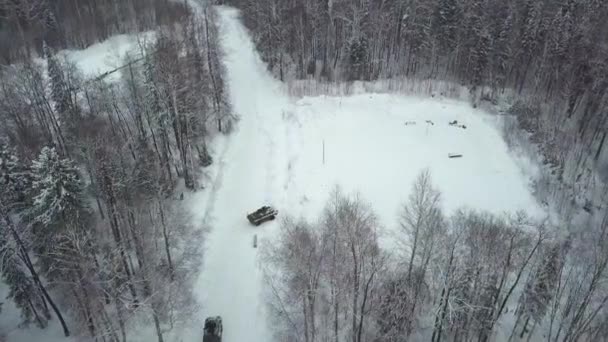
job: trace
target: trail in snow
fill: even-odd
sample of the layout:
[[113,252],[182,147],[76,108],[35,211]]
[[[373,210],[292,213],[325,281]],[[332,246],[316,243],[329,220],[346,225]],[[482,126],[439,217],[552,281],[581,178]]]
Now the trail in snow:
[[266,73],[266,68],[259,58],[247,32],[240,22],[238,11],[229,8],[219,7],[221,42],[225,55],[229,93],[234,112],[239,116],[236,132],[232,136],[222,159],[228,161],[221,166],[220,185],[214,185],[215,191],[212,207],[193,209],[207,211],[206,224],[212,228],[206,239],[203,270],[196,288],[202,304],[202,320],[207,316],[221,315],[224,323],[223,342],[258,341],[270,341],[271,337],[267,327],[265,307],[261,289],[262,277],[258,262],[258,249],[252,248],[253,235],[257,233],[260,243],[278,227],[276,222],[268,223],[260,227],[252,227],[244,216],[265,203],[275,205],[283,198],[281,188],[285,181],[282,150],[284,133],[283,109],[287,106],[287,99],[279,83]]

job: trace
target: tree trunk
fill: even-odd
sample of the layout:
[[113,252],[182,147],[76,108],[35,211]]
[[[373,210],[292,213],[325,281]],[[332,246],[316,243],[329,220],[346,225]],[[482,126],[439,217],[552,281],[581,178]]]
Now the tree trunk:
[[45,327],[47,323],[42,321],[42,320],[37,311],[35,305],[31,302],[30,298],[27,298],[27,301],[30,308],[34,315],[35,319],[38,324],[38,325],[40,328],[44,328]]
[[222,114],[220,92],[222,91],[218,88],[215,76],[215,69],[213,65],[213,58],[211,54],[211,49],[209,25],[207,16],[208,16],[207,10],[205,10],[204,19],[205,25],[207,52],[207,62],[209,70],[209,74],[212,82],[213,92],[214,105],[217,117],[218,131],[222,133]]
[[119,325],[120,330],[122,339],[122,342],[126,342],[127,341],[126,334],[125,324],[122,305],[121,307],[120,302],[116,296],[114,299],[117,315],[117,318]]
[[29,271],[32,277],[42,293],[45,299],[51,306],[62,326],[64,334],[66,337],[70,336],[70,332],[64,319],[59,309],[54,302],[43,284],[36,271],[26,249],[13,224],[10,218],[6,212],[3,203],[0,203],[0,214],[4,219],[8,228],[9,228],[13,237],[19,248],[19,254]]
[[156,333],[158,338],[158,342],[164,342],[164,341],[161,328],[160,326],[160,322],[158,317],[157,310],[156,308],[153,308],[153,318],[155,326]]
[[351,318],[352,322],[352,338],[353,342],[357,342],[356,336],[357,326],[358,305],[359,295],[359,267],[356,252],[354,246],[351,246],[351,250],[353,257],[353,285],[352,314]]
[[108,196],[110,214],[110,224],[116,246],[119,250],[120,255],[122,264],[125,274],[127,277],[128,286],[135,304],[138,304],[137,294],[134,286],[132,281],[132,277],[129,265],[127,261],[127,257],[125,251],[125,247],[122,239],[117,216],[117,210],[115,206],[114,200],[113,193],[109,193]]
[[163,206],[161,201],[160,199],[158,200],[159,204],[159,210],[161,218],[161,222],[163,230],[163,234],[165,249],[170,274],[170,278],[172,282],[174,279],[174,269],[170,251],[170,243],[165,220],[165,216]]

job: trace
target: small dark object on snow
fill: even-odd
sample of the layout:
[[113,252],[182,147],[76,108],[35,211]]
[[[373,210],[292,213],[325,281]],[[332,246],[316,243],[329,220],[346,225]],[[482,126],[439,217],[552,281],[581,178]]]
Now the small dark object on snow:
[[462,156],[462,154],[450,153],[448,155],[449,158],[461,158]]
[[180,195],[180,200],[183,200],[184,198],[184,196],[183,191]]
[[406,121],[405,124],[407,126],[411,125],[415,125],[416,123],[416,121]]
[[222,320],[220,316],[216,316],[214,317],[209,317],[205,319],[204,329],[203,342],[221,342],[222,333],[223,329],[222,324]]
[[269,206],[263,206],[254,212],[247,215],[247,219],[253,224],[257,226],[267,221],[274,220],[278,214],[278,210],[275,209]]
[[587,213],[591,213],[593,209],[593,206],[591,201],[587,200],[586,201],[583,207],[583,208]]
[[426,123],[429,124],[434,125],[434,123],[430,120],[426,120]]
[[457,120],[456,120],[449,122],[450,127],[451,126],[455,126],[460,128],[465,129],[467,128],[466,125],[462,124],[459,125]]

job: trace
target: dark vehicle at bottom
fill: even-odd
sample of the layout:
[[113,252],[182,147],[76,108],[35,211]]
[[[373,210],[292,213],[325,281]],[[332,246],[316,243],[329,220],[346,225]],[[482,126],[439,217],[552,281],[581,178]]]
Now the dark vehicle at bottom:
[[204,328],[203,342],[221,342],[222,333],[223,329],[222,324],[222,320],[220,316],[216,316],[214,317],[209,317],[205,319]]

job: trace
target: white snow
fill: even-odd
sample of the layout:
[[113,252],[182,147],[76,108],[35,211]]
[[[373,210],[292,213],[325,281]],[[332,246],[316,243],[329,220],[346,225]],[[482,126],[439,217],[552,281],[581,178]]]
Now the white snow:
[[[270,76],[257,53],[249,35],[242,25],[237,10],[219,6],[221,42],[225,55],[228,89],[234,112],[241,118],[234,133],[213,142],[215,162],[205,180],[206,188],[185,198],[195,224],[210,229],[205,241],[203,266],[195,291],[201,303],[201,311],[191,327],[171,332],[166,341],[201,341],[204,317],[221,315],[224,323],[224,342],[266,342],[272,340],[272,330],[267,318],[263,292],[264,288],[258,249],[252,248],[253,238],[257,233],[260,249],[271,242],[279,228],[278,221],[252,227],[245,218],[246,214],[265,204],[277,206],[280,215],[302,216],[313,219],[320,213],[331,190],[337,183],[348,192],[358,191],[375,209],[383,225],[389,230],[395,226],[399,206],[408,196],[413,180],[422,169],[428,167],[438,188],[442,191],[444,208],[449,212],[464,206],[496,212],[524,210],[535,216],[545,215],[531,194],[528,175],[517,166],[524,164],[511,155],[497,128],[499,118],[471,108],[467,103],[449,100],[377,94],[362,94],[346,97],[309,97],[297,100],[289,98],[282,85]],[[135,37],[120,36],[82,51],[66,52],[85,73],[93,75],[110,70],[119,65],[121,56],[137,44]],[[56,325],[49,331],[15,329],[16,317],[8,319],[4,311],[12,311],[8,302],[0,316],[0,328],[10,329],[9,341],[64,341]],[[468,127],[464,129],[447,125],[453,119]],[[450,153],[463,154],[462,158],[447,158]]]
[[[506,211],[524,210],[537,217],[544,214],[531,194],[528,180],[509,153],[508,148],[497,129],[498,117],[474,109],[466,102],[383,94],[363,94],[347,97],[326,97],[304,98],[296,102],[288,120],[291,127],[288,133],[292,142],[289,165],[292,173],[289,184],[291,210],[298,209],[306,216],[319,214],[329,191],[336,183],[350,192],[358,191],[370,202],[387,228],[395,225],[399,205],[406,200],[413,182],[419,172],[429,167],[435,185],[442,191],[444,208],[448,213],[462,207],[467,207],[499,213]],[[448,124],[455,120],[467,129]],[[449,158],[449,154],[462,154],[462,158]],[[323,145],[325,145],[325,162],[323,165]]]
[[228,145],[221,158],[220,185],[213,197],[215,201],[210,211],[193,200],[193,211],[196,220],[205,220],[212,230],[207,238],[204,259],[204,266],[197,288],[203,307],[198,328],[202,335],[202,322],[206,316],[222,315],[224,327],[223,341],[267,341],[272,340],[267,328],[265,308],[261,295],[262,278],[258,266],[258,249],[253,249],[253,236],[257,233],[260,240],[277,229],[277,223],[268,223],[258,229],[251,228],[244,215],[265,203],[281,203],[283,193],[280,188],[284,153],[280,151],[283,144],[281,140],[282,109],[287,107],[288,102],[278,82],[271,78],[256,53],[248,35],[238,19],[238,11],[222,7],[219,11],[220,16],[222,41],[228,73],[227,80],[234,111],[240,118],[237,129],[230,138]]
[[[124,63],[123,58],[129,53],[135,56],[140,55],[140,48],[139,43],[144,45],[154,40],[155,34],[153,31],[136,34],[129,34],[115,35],[104,41],[92,45],[82,50],[64,50],[59,53],[63,54],[79,68],[85,76],[95,77],[123,65]],[[113,76],[112,80],[116,80],[118,74]]]
[[65,337],[58,321],[55,317],[49,322],[49,326],[44,329],[39,329],[32,324],[27,328],[20,328],[19,325],[21,321],[20,314],[20,310],[17,308],[12,300],[6,300],[9,290],[8,286],[3,283],[5,282],[0,282],[0,302],[2,302],[2,309],[0,313],[0,335],[0,341],[17,342],[32,342],[36,341],[55,342],[68,342],[74,340]]
[[[345,97],[317,97],[298,100],[289,99],[279,82],[270,77],[239,20],[237,11],[223,7],[219,10],[230,97],[236,114],[241,118],[236,132],[231,136],[221,157],[218,178],[210,193],[194,196],[191,207],[196,219],[212,228],[205,245],[204,266],[196,289],[203,305],[198,330],[205,316],[223,316],[225,342],[249,341],[256,342],[272,340],[272,331],[266,316],[259,251],[252,246],[254,234],[258,234],[260,247],[271,242],[279,229],[277,221],[253,228],[244,216],[262,205],[269,204],[278,207],[280,215],[304,216],[313,219],[319,214],[331,189],[338,184],[349,192],[357,191],[373,205],[385,227],[389,229],[395,225],[399,206],[408,196],[412,183],[419,172],[427,166],[431,171],[436,185],[443,193],[445,209],[449,212],[464,206],[496,212],[524,210],[537,217],[544,214],[531,195],[527,178],[511,156],[497,128],[498,118],[473,109],[465,102],[391,95],[367,94]],[[466,125],[466,129],[451,126],[447,123],[454,120]],[[464,157],[456,159],[447,158],[449,153],[460,153]],[[415,125],[404,125],[408,121],[416,121]]]

